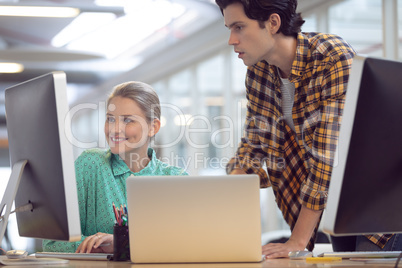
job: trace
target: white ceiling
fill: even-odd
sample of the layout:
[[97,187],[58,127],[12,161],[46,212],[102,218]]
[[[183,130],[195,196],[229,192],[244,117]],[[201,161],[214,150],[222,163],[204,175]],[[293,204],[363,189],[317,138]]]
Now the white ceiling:
[[[0,62],[15,62],[22,63],[25,68],[23,72],[18,74],[0,74],[0,92],[12,85],[55,70],[66,71],[69,85],[79,91],[91,91],[96,90],[97,86],[115,77],[129,72],[158,53],[164,53],[178,44],[194,36],[203,29],[214,23],[222,21],[222,15],[213,0],[42,0],[38,1],[30,0],[0,0],[0,7],[4,5],[59,6],[75,7],[80,9],[82,13],[78,18],[49,18],[0,16]],[[299,0],[298,11],[306,14],[320,6],[340,1],[338,0]],[[74,36],[67,41],[56,43],[55,37],[68,26],[78,24],[73,31]],[[1,116],[1,102],[4,97],[0,97],[0,124],[4,121]]]
[[[200,18],[203,25],[218,15],[214,6],[206,1],[195,1],[143,0],[139,1],[133,0],[120,1],[114,0],[103,1],[87,0],[65,0],[41,1],[22,0],[18,1],[0,1],[0,5],[41,5],[77,7],[83,12],[76,20],[81,19],[81,23],[72,33],[83,30],[79,35],[75,36],[61,47],[56,47],[52,41],[61,31],[74,22],[74,18],[49,18],[27,17],[0,17],[0,62],[11,61],[24,64],[26,70],[21,74],[0,74],[2,82],[8,81],[13,83],[54,70],[63,70],[67,72],[72,83],[97,83],[114,75],[132,68],[141,57],[139,53],[141,44],[138,39],[146,38],[148,42],[151,41],[150,31],[155,33],[152,38],[156,40],[168,39],[172,42],[176,39],[185,38],[193,32],[193,27],[186,29],[182,29],[186,22],[199,25]],[[173,5],[182,7],[180,16],[175,18]],[[107,4],[110,6],[101,6],[97,3]],[[102,46],[107,46],[106,49],[101,50]],[[138,18],[142,18],[142,22],[138,22]],[[87,16],[86,20],[81,18]]]
[[[171,45],[187,37],[216,19],[221,19],[221,15],[216,5],[210,0],[105,0],[101,1],[89,0],[48,0],[34,1],[30,0],[8,1],[0,0],[0,5],[35,5],[66,6],[80,8],[82,15],[87,17],[91,14],[89,20],[81,19],[78,29],[84,31],[60,47],[56,47],[52,41],[61,31],[74,22],[74,18],[49,18],[0,16],[0,62],[18,62],[24,64],[26,70],[20,74],[0,74],[0,79],[2,83],[8,82],[12,84],[54,70],[63,70],[67,72],[70,82],[81,84],[96,84],[117,74],[131,69],[143,60],[146,53],[143,49],[152,50],[152,45],[162,46]],[[323,0],[300,0],[299,5],[299,10],[307,11],[327,1]],[[152,36],[144,32],[145,28],[152,26],[157,29]],[[173,5],[181,7],[176,15]],[[139,43],[137,39],[146,37],[145,42]],[[100,37],[94,35],[103,31],[104,35]],[[101,47],[107,45],[106,50],[101,51]],[[73,31],[77,34],[77,28]]]

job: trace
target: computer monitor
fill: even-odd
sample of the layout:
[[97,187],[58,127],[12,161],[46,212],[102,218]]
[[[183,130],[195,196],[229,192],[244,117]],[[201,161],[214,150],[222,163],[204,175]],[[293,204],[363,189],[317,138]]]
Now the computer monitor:
[[5,103],[10,159],[12,171],[0,208],[2,218],[0,222],[0,244],[4,234],[13,201],[15,200],[16,216],[20,236],[34,238],[67,241],[77,241],[81,239],[81,234],[72,143],[68,141],[65,130],[65,121],[69,122],[68,117],[67,89],[66,74],[62,72],[52,72],[6,89],[5,94]]
[[323,226],[324,231],[336,236],[349,235],[400,233],[402,229],[402,119],[402,62],[360,56],[356,56],[353,61],[341,126],[338,145],[337,164],[333,169],[328,195],[327,206],[324,213]]

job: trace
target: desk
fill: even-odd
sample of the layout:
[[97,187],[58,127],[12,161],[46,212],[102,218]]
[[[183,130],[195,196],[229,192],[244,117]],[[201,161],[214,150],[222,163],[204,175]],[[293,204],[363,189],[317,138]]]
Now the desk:
[[[361,267],[361,266],[374,268],[387,267],[394,267],[394,264],[366,264],[363,262],[344,260],[340,262],[317,263],[311,264],[306,263],[304,260],[292,260],[283,258],[279,259],[267,260],[261,263],[227,263],[197,264],[135,264],[128,262],[98,261],[86,261],[70,260],[68,264],[58,265],[40,265],[18,266],[3,266],[1,267],[20,268],[37,268],[41,267],[46,268],[52,267],[67,268],[177,268],[249,268],[265,268],[274,267],[278,268],[285,267],[324,267],[328,268],[335,267]],[[5,256],[0,256],[0,258],[5,258]]]

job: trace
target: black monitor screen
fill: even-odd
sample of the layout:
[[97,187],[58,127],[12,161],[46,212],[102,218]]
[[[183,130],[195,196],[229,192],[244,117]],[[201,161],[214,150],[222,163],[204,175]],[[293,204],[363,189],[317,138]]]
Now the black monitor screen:
[[389,233],[402,232],[402,62],[356,56],[353,63],[350,79],[348,86],[338,146],[338,153],[331,180],[327,206],[324,221],[324,230],[334,235]]

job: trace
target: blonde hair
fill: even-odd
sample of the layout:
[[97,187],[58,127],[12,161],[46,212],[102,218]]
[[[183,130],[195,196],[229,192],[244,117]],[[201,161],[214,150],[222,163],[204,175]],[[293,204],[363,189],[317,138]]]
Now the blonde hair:
[[150,123],[155,119],[160,119],[161,115],[161,110],[159,98],[157,94],[153,88],[149,85],[145,83],[136,81],[129,81],[115,86],[112,91],[107,100],[107,106],[114,97],[118,97],[128,98],[136,102],[145,115],[147,122]]

